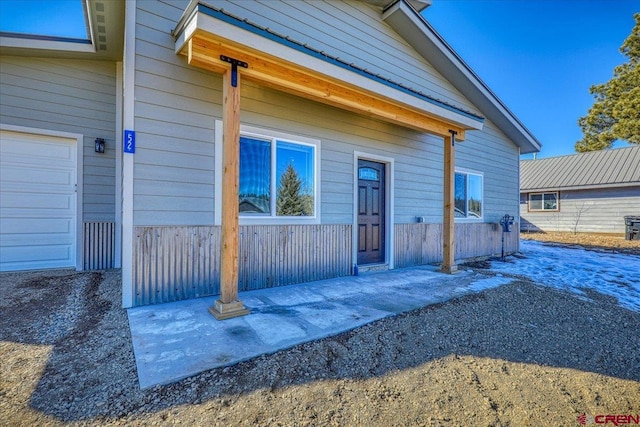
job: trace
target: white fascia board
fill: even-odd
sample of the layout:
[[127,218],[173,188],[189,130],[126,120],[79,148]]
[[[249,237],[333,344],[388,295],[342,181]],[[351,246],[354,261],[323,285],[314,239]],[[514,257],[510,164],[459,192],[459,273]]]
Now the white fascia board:
[[[363,90],[372,92],[412,107],[431,115],[453,123],[466,129],[479,130],[483,128],[483,121],[434,104],[376,81],[365,76],[304,53],[280,43],[218,19],[198,11],[196,7],[189,18],[184,21],[184,25],[177,37],[175,45],[175,52],[180,53],[188,41],[198,29],[249,47],[264,53],[321,73],[332,79],[335,79]],[[188,7],[186,14],[190,13]]]
[[0,46],[8,48],[27,49],[36,49],[57,51],[70,52],[95,53],[96,51],[94,44],[89,42],[88,43],[68,41],[64,39],[57,40],[45,38],[25,38],[17,36],[0,36]]
[[[406,0],[419,12],[432,5],[432,0]],[[385,8],[391,5],[395,0],[363,0],[364,2],[378,7]]]
[[[175,53],[180,54],[197,29],[197,12],[198,0],[192,0],[183,13],[183,15],[179,21],[176,28],[172,33],[175,38]],[[178,31],[177,35],[174,31]]]
[[383,19],[415,49],[473,103],[510,138],[519,146],[522,154],[540,151],[541,145],[528,130],[471,69],[417,12],[402,0],[400,0],[383,13]]

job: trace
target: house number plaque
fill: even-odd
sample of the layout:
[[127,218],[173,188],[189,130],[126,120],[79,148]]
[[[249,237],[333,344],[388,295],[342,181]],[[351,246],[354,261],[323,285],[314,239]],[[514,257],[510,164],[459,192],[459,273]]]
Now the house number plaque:
[[135,153],[135,131],[131,130],[124,130],[123,151],[126,153]]

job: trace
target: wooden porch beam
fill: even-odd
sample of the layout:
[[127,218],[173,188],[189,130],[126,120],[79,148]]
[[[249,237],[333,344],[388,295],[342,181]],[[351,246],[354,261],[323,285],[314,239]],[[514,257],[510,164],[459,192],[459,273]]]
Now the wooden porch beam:
[[248,68],[243,70],[243,77],[265,86],[344,109],[424,132],[445,137],[449,135],[449,130],[456,130],[459,142],[465,139],[465,129],[457,125],[442,120],[380,95],[360,89],[330,78],[313,70],[307,69],[297,64],[287,63],[282,60],[247,48],[205,32],[198,32],[187,43],[188,64],[219,73],[225,70],[225,64],[219,59],[221,55],[231,56],[249,64]]
[[455,262],[455,249],[454,245],[455,239],[455,199],[454,195],[455,189],[455,148],[456,136],[454,131],[451,131],[450,135],[444,138],[444,174],[443,197],[443,231],[442,235],[443,243],[443,261],[441,267],[441,271],[448,274],[452,274],[459,271]]
[[238,283],[239,223],[239,156],[240,122],[240,72],[236,72],[236,85],[232,85],[232,72],[228,64],[223,75],[223,149],[222,160],[223,166],[222,191],[221,244],[220,251],[221,261],[220,284],[220,298],[209,309],[210,313],[219,320],[245,315],[250,313],[238,299]]

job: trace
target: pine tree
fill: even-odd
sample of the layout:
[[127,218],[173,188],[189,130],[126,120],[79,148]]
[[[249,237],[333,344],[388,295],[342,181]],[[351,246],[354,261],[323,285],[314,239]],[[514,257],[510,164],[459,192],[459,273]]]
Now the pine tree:
[[302,189],[303,184],[292,164],[289,164],[281,177],[277,193],[276,206],[277,215],[282,216],[307,216],[313,214],[309,210],[308,196],[304,195]]
[[583,139],[575,144],[576,152],[582,152],[599,150],[610,148],[614,141],[621,140],[640,145],[640,13],[635,13],[634,18],[636,23],[630,35],[624,42],[620,50],[630,61],[615,67],[613,77],[609,82],[591,87],[589,92],[595,96],[595,101],[587,115],[579,119],[578,123],[583,130]]

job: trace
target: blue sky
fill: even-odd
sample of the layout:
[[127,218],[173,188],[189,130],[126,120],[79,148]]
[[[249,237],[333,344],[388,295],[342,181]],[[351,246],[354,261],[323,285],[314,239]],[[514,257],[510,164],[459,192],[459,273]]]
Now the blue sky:
[[633,13],[640,12],[640,0],[433,0],[433,4],[424,11],[423,15],[463,59],[532,132],[544,146],[538,158],[574,154],[574,144],[582,135],[576,120],[587,113],[594,101],[588,90],[591,85],[607,82],[613,75],[613,68],[627,60],[618,49],[631,32],[634,25]]
[[[640,12],[640,0],[433,0],[433,4],[425,10],[424,16],[471,67],[544,145],[539,157],[574,154],[574,143],[582,137],[577,119],[586,114],[593,101],[589,91],[590,85],[607,82],[612,76],[614,67],[626,61],[618,49],[634,27],[633,12]],[[63,37],[86,38],[86,33],[81,0],[0,0],[0,30],[52,35]],[[24,25],[29,22],[35,22],[30,28]]]
[[0,31],[13,32],[71,38],[87,39],[87,35],[83,9],[82,0],[0,0]]

